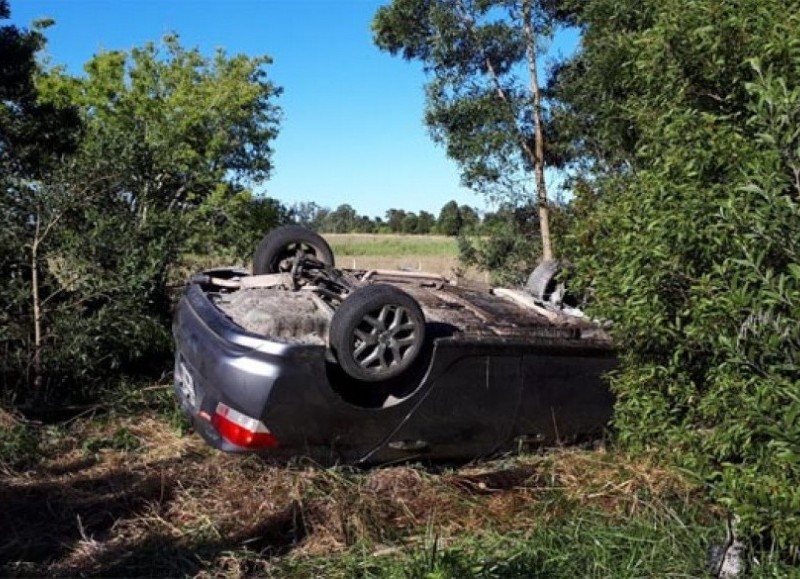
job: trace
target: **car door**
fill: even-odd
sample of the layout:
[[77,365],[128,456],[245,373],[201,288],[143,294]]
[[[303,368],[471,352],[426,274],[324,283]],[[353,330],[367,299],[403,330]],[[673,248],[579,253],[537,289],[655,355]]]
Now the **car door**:
[[416,458],[435,459],[470,459],[496,452],[509,439],[519,406],[522,381],[520,355],[506,348],[444,340],[438,343],[430,376],[419,392],[417,400],[397,429],[393,431],[379,447],[363,459],[369,462],[381,462]]

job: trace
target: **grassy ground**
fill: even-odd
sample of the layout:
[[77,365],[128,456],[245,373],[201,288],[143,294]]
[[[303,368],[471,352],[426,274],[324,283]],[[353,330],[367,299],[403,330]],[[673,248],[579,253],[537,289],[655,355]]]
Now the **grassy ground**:
[[220,454],[208,448],[173,412],[168,385],[134,394],[124,413],[82,417],[62,426],[36,430],[41,460],[31,464],[5,462],[0,477],[3,532],[0,536],[0,575],[80,576],[469,577],[587,577],[704,576],[707,545],[723,531],[718,514],[705,503],[698,489],[686,479],[647,460],[633,460],[609,450],[556,449],[546,454],[499,458],[457,467],[397,466],[367,470],[323,469],[302,460],[290,465],[272,465],[260,459]]
[[431,235],[426,236],[416,235],[384,234],[379,235],[365,234],[324,234],[325,238],[332,246],[337,265],[341,267],[357,269],[395,269],[418,270],[441,274],[447,277],[465,276],[474,279],[483,279],[484,275],[475,271],[465,271],[458,262],[458,248],[456,239],[452,237]]
[[403,256],[426,257],[430,256],[441,257],[456,257],[458,250],[456,238],[447,236],[435,235],[372,234],[322,234],[331,245],[335,254],[341,253],[350,256]]
[[[24,460],[7,445],[0,456],[0,576],[339,577],[455,578],[558,577],[707,577],[707,548],[723,537],[722,513],[706,502],[700,489],[689,480],[647,458],[633,459],[607,448],[556,448],[542,454],[501,457],[458,466],[403,465],[365,470],[342,468],[324,469],[301,459],[290,465],[271,464],[258,458],[221,454],[207,447],[174,410],[169,385],[134,390],[98,415],[87,415],[58,426],[26,428],[27,434],[9,438],[8,433],[21,427],[6,415],[1,441],[26,447],[32,460]],[[749,576],[786,578],[799,570],[761,557]]]

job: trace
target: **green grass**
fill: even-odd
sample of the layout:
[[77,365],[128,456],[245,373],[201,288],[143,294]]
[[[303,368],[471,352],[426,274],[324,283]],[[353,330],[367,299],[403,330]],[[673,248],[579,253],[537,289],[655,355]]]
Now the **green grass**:
[[324,234],[324,238],[331,244],[338,267],[367,270],[372,269],[389,269],[416,270],[439,274],[451,279],[462,277],[475,281],[486,281],[486,274],[470,268],[464,268],[459,261],[457,241],[454,237],[431,235],[369,234]]
[[475,533],[448,541],[435,536],[435,529],[430,530],[421,546],[401,547],[397,552],[376,556],[367,544],[334,558],[328,557],[291,561],[275,567],[275,576],[376,577],[398,578],[413,577],[448,578],[612,577],[617,578],[652,577],[703,577],[706,571],[706,546],[718,531],[701,513],[683,507],[678,513],[670,510],[647,512],[624,519],[615,518],[595,509],[576,509],[568,515],[542,524],[529,519],[530,529],[501,533],[491,531]]
[[401,235],[393,234],[372,235],[368,234],[325,234],[324,236],[331,245],[335,256],[354,257],[364,256],[409,257],[456,257],[458,252],[457,242],[455,238],[444,236]]

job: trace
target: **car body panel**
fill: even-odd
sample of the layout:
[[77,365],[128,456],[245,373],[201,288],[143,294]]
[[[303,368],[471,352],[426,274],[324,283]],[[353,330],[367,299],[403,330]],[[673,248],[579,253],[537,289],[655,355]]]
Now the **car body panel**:
[[[486,293],[450,290],[442,297],[442,288],[409,291],[426,309],[429,329],[425,353],[413,372],[383,384],[357,383],[342,374],[324,345],[293,343],[250,332],[231,320],[214,302],[210,291],[201,283],[191,283],[177,306],[173,327],[176,344],[176,393],[184,412],[191,417],[199,433],[214,447],[229,452],[254,452],[232,444],[221,437],[210,421],[219,402],[262,421],[279,442],[277,448],[257,452],[281,461],[302,455],[324,464],[374,464],[415,459],[436,460],[466,460],[495,453],[573,439],[600,431],[610,417],[613,400],[602,375],[615,366],[614,348],[606,337],[597,340],[584,322],[584,339],[579,330],[537,331],[507,304]],[[459,315],[483,318],[474,323],[433,308],[451,309],[451,302]],[[233,270],[216,270],[217,275],[244,275]]]

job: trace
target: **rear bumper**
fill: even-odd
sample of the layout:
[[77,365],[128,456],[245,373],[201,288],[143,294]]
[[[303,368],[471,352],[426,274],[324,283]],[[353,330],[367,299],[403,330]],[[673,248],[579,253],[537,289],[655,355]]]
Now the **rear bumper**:
[[199,286],[191,284],[178,304],[173,323],[173,334],[176,348],[174,380],[175,393],[182,411],[192,419],[196,429],[210,445],[227,452],[253,452],[253,449],[240,447],[224,439],[213,425],[212,420],[218,404],[222,403],[248,416],[260,419],[266,413],[268,403],[276,385],[286,381],[296,385],[312,382],[324,373],[324,348],[316,346],[282,344],[247,332],[223,316],[209,301]]

